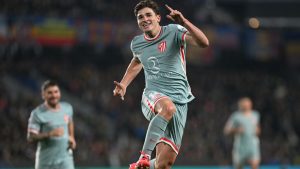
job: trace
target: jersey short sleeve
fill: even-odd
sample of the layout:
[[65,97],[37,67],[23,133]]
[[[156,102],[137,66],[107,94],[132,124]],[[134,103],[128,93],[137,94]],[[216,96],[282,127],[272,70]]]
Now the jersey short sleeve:
[[73,119],[73,112],[74,114],[72,105],[69,105],[70,110],[69,111],[69,119],[72,123]]
[[63,108],[65,111],[67,115],[69,123],[70,122],[74,121],[73,120],[73,108],[71,104],[67,102],[61,102],[61,104],[63,107]]
[[256,120],[258,126],[260,122],[260,113],[258,111],[254,111],[254,113],[256,117]]
[[40,132],[41,124],[40,119],[39,119],[36,111],[32,111],[30,117],[28,121],[28,135],[31,131],[31,133],[36,133],[36,134]]
[[176,39],[177,43],[181,45],[185,45],[185,38],[186,34],[188,31],[186,28],[178,24],[171,24],[172,29],[174,30],[176,35]]
[[229,123],[232,128],[237,128],[239,124],[238,125],[237,114],[235,113],[233,113],[230,117],[228,121]]
[[135,49],[134,48],[134,44],[137,38],[136,36],[131,42],[130,47],[131,50],[134,58],[137,57],[138,59],[138,55]]

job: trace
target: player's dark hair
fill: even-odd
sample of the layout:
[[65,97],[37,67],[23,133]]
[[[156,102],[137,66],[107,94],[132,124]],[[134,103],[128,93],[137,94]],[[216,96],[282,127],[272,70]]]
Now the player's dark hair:
[[147,7],[152,9],[155,13],[155,14],[160,15],[159,7],[157,3],[155,1],[151,0],[143,0],[141,1],[135,6],[134,11],[135,16],[137,16],[138,11],[142,9]]
[[42,84],[41,89],[43,91],[44,91],[50,87],[54,86],[58,86],[58,83],[52,80],[47,80]]

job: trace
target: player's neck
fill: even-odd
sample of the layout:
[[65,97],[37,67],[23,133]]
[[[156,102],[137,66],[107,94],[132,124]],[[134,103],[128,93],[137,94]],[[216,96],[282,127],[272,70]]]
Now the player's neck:
[[53,111],[58,111],[60,108],[60,104],[59,103],[55,104],[50,104],[47,102],[44,103],[47,108]]
[[156,27],[158,28],[151,30],[153,31],[145,32],[145,36],[148,38],[152,39],[156,37],[157,37],[161,30],[161,26]]
[[252,111],[250,110],[245,110],[247,111],[243,111],[243,114],[246,116],[250,115]]

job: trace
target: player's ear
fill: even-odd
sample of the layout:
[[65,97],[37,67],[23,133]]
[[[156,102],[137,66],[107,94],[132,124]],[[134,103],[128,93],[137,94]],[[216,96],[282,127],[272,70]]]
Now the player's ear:
[[45,97],[44,95],[46,93],[43,91],[41,91],[41,96],[44,101]]
[[158,23],[159,22],[161,21],[161,15],[156,15]]

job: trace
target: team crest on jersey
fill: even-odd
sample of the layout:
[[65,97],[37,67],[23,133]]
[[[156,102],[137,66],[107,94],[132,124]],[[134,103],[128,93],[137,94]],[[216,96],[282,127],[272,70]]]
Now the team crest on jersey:
[[167,46],[166,41],[163,41],[159,43],[158,46],[158,50],[162,53],[165,51]]
[[69,116],[68,115],[64,115],[64,121],[67,123],[69,123]]

